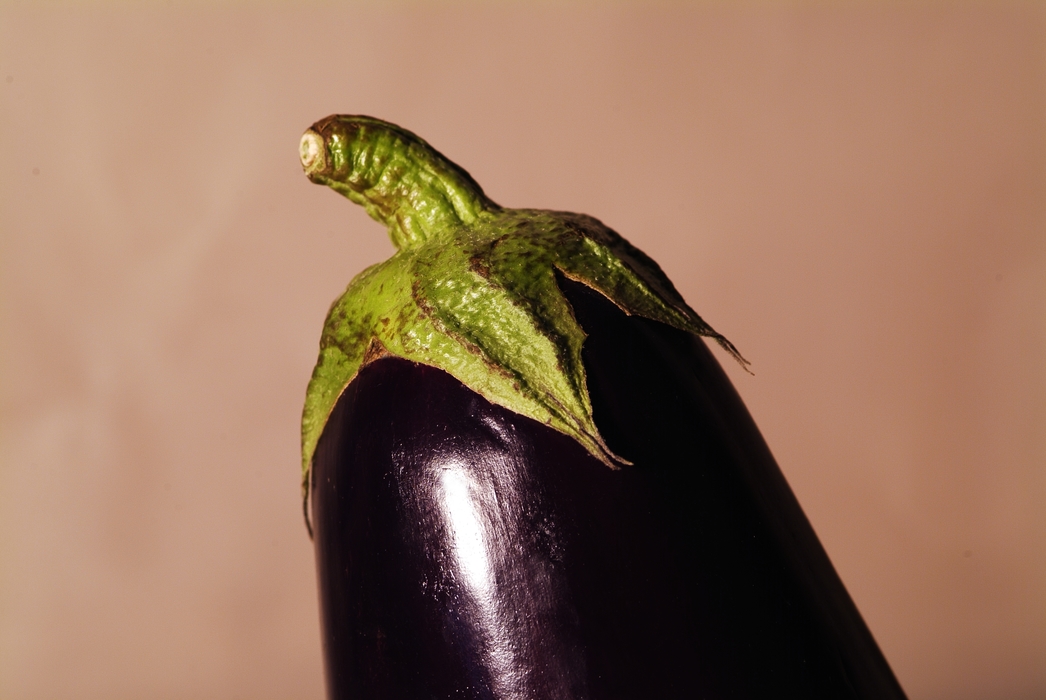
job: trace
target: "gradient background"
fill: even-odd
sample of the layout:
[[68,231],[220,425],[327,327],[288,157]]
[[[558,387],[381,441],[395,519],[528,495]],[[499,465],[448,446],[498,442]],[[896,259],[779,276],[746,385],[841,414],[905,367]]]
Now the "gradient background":
[[501,205],[575,210],[596,215],[658,260],[693,306],[755,363],[752,378],[719,353],[911,699],[1046,698],[1046,5],[1027,3],[502,3],[157,2],[0,3],[0,660],[0,699],[317,699],[323,695],[312,550],[300,518],[298,416],[326,308],[354,274],[392,252],[383,230],[349,202],[305,180],[297,160],[298,137],[313,121],[333,112],[372,114],[407,126],[463,165]]

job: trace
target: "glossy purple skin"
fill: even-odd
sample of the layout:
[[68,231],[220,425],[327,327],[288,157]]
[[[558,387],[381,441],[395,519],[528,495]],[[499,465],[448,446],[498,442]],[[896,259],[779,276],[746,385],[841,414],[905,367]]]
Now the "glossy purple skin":
[[613,472],[567,436],[490,403],[439,370],[387,357],[365,367],[340,399],[320,441],[314,462],[313,504],[328,691],[333,700],[459,698],[593,699],[704,698],[904,698],[903,692],[835,572],[743,404],[703,342],[655,322],[629,317],[588,289],[563,280],[578,320],[589,335],[583,352],[597,423],[609,446],[634,464]]

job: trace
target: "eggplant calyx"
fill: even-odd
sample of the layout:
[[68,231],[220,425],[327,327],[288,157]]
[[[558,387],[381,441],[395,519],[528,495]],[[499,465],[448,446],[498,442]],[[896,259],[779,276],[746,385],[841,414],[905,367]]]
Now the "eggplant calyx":
[[327,185],[364,207],[371,216],[387,226],[397,251],[391,258],[360,272],[330,309],[321,338],[319,358],[308,388],[302,422],[302,488],[307,521],[310,466],[316,446],[336,401],[369,358],[387,354],[442,369],[491,402],[549,426],[579,441],[595,458],[612,468],[629,463],[609,450],[594,422],[581,351],[585,336],[557,282],[557,273],[595,289],[624,311],[714,339],[745,368],[748,364],[728,340],[713,330],[685,302],[655,262],[595,218],[572,213],[502,208],[490,201],[469,175],[411,132],[370,117],[334,115],[318,122],[302,136],[300,157],[311,181]]

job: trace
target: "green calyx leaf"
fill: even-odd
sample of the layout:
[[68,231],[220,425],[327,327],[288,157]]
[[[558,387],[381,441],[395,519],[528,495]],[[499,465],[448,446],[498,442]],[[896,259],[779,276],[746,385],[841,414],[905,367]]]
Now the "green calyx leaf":
[[585,336],[556,281],[557,272],[598,291],[624,311],[714,339],[744,366],[748,364],[731,344],[689,308],[656,263],[596,219],[578,214],[502,208],[490,201],[470,176],[412,133],[370,117],[334,115],[314,124],[301,139],[301,160],[310,180],[327,185],[365,208],[372,217],[386,225],[397,251],[391,258],[360,273],[329,311],[320,343],[320,355],[307,391],[302,423],[302,489],[307,504],[310,468],[316,446],[337,399],[367,361],[388,354],[445,370],[486,399],[565,433],[610,467],[626,462],[608,449],[594,423],[581,353]]

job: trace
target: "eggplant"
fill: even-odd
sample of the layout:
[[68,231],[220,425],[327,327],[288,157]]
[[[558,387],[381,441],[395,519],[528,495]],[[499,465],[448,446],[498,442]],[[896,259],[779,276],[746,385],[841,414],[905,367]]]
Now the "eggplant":
[[700,336],[715,340],[745,366],[737,350],[688,307],[655,263],[597,220],[574,213],[503,209],[490,201],[468,174],[405,129],[368,117],[334,115],[312,125],[301,141],[302,164],[310,179],[345,194],[386,225],[398,250],[392,259],[359,274],[329,312],[303,415],[303,505],[315,544],[327,689],[330,698],[607,699],[682,698],[905,698],[904,693],[837,574],[737,392]]

